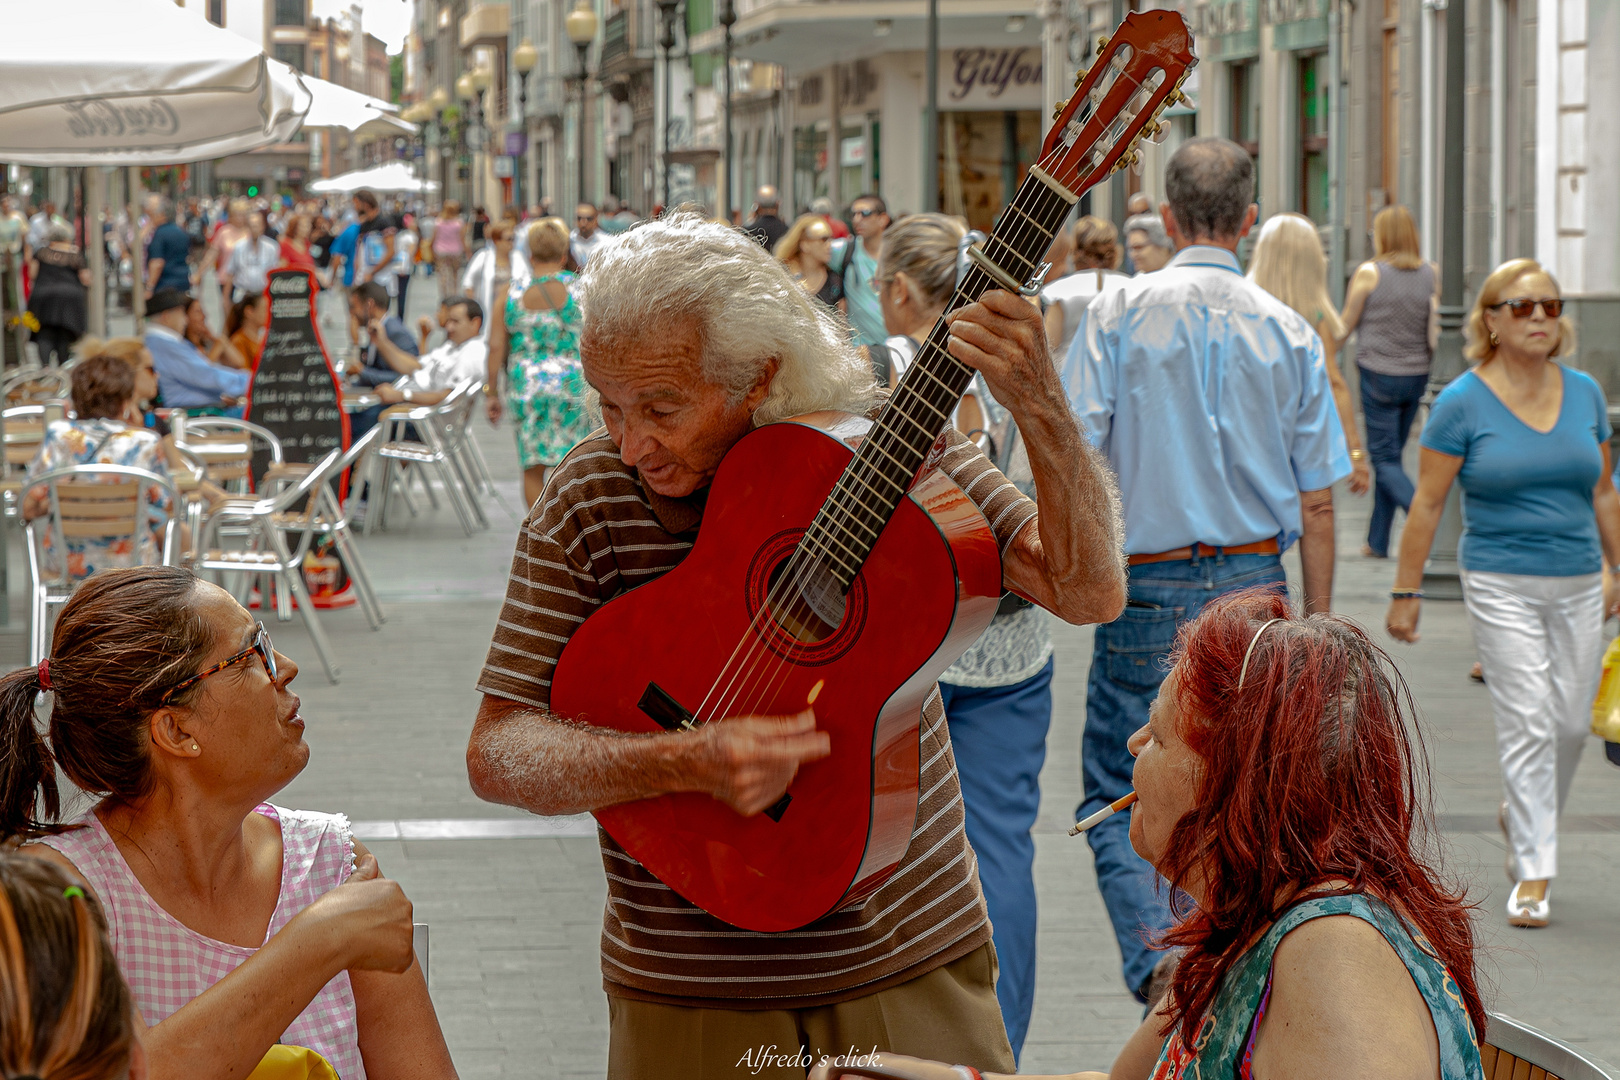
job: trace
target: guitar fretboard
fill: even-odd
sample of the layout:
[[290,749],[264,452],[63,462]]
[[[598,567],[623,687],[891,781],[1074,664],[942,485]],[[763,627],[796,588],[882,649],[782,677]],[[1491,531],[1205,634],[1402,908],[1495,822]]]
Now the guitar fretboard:
[[[949,329],[943,317],[934,325],[896,389],[799,544],[801,553],[817,558],[847,591],[867,558],[880,533],[904,497],[971,380],[973,371],[947,353]],[[984,255],[1020,283],[1033,277],[1070,208],[1071,199],[1032,173],[1027,176],[983,247]],[[970,264],[947,308],[947,314],[978,300],[985,292],[1006,287],[978,264]]]

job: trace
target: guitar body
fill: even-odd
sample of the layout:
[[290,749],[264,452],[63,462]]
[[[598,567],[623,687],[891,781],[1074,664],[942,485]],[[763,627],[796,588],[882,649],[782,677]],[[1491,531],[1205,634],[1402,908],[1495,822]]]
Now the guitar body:
[[[595,816],[621,847],[678,894],[729,924],[757,932],[795,929],[872,895],[900,865],[914,829],[918,800],[921,708],[936,678],[976,640],[993,617],[1003,590],[998,545],[982,513],[950,479],[926,465],[864,561],[836,631],[811,645],[796,641],[762,610],[773,570],[789,557],[854,455],[842,438],[863,433],[866,422],[837,413],[760,427],[731,448],[712,485],[697,542],[679,567],[605,604],[570,637],[554,673],[550,703],[557,715],[631,733],[663,730],[639,705],[652,682],[690,712],[722,717],[798,714],[813,694],[818,727],[830,734],[831,756],[800,768],[779,821],[764,813],[745,818],[704,793],[673,794],[606,808]],[[740,647],[756,659],[724,694],[710,691]]]

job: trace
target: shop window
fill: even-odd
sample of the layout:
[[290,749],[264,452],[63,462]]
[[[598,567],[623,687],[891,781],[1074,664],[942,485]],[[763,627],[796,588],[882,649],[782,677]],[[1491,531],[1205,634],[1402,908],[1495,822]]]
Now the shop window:
[[1040,113],[1034,110],[982,112],[941,112],[940,117],[941,188],[939,204],[944,213],[967,218],[970,227],[990,232],[997,215],[1012,198],[1033,160],[1033,152],[1041,144]]
[[306,8],[307,0],[274,0],[274,26],[304,26],[306,22]]
[[1229,127],[1231,139],[1244,147],[1253,159],[1259,157],[1259,121],[1258,64],[1253,61],[1228,64],[1230,108]]
[[1325,52],[1298,57],[1298,95],[1299,141],[1298,210],[1318,224],[1327,224],[1329,219],[1328,119],[1328,66]]
[[275,43],[273,55],[275,59],[289,65],[302,72],[306,71],[305,46],[301,44]]

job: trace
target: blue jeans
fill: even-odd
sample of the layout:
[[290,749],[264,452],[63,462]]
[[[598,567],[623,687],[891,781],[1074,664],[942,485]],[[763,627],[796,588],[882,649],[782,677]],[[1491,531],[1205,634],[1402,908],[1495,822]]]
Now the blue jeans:
[[[1147,723],[1148,710],[1168,670],[1166,663],[1180,625],[1197,617],[1207,603],[1219,596],[1258,585],[1285,583],[1279,555],[1246,554],[1141,565],[1129,568],[1127,607],[1117,620],[1097,627],[1088,687],[1086,719],[1082,742],[1082,771],[1085,799],[1077,810],[1076,820],[1095,812],[1132,789],[1134,760],[1126,746],[1130,736]],[[1151,866],[1136,853],[1130,844],[1128,814],[1116,814],[1085,834],[1092,848],[1097,879],[1121,952],[1125,985],[1139,999],[1160,955],[1146,943],[1172,923],[1167,891]]]
[[1021,682],[999,687],[968,687],[939,683],[964,799],[967,835],[978,859],[979,874],[993,928],[993,940],[1000,967],[995,991],[1013,1053],[1017,1059],[1028,1029],[1035,990],[1037,907],[1033,874],[1034,846],[1030,831],[1036,819],[1040,799],[1039,782],[1051,717],[1054,662],[1050,659],[1039,673]]
[[1386,556],[1396,508],[1408,510],[1415,491],[1414,484],[1402,469],[1402,454],[1428,381],[1428,376],[1390,376],[1360,368],[1361,400],[1367,434],[1367,450],[1375,477],[1375,490],[1367,540],[1368,547],[1380,557]]

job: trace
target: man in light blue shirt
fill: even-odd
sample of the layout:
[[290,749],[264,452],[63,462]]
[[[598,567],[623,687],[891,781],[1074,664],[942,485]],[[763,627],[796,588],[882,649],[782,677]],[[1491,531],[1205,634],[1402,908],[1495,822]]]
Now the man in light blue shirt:
[[148,324],[144,342],[152,356],[159,383],[159,393],[166,407],[238,417],[242,415],[241,398],[246,394],[251,377],[251,371],[233,369],[212,362],[183,336],[192,297],[178,290],[157,290],[147,304]]
[[[1120,482],[1129,564],[1129,600],[1122,617],[1096,629],[1082,750],[1085,797],[1076,818],[1095,812],[1131,789],[1133,759],[1126,742],[1146,721],[1178,629],[1217,596],[1257,585],[1286,586],[1280,553],[1299,541],[1306,612],[1326,611],[1330,607],[1334,553],[1331,485],[1352,472],[1344,435],[1336,415],[1321,342],[1304,318],[1244,277],[1234,251],[1256,221],[1252,160],[1239,145],[1207,136],[1183,143],[1168,163],[1163,223],[1178,252],[1166,267],[1101,293],[1085,310],[1065,363],[1064,380],[1084,429],[1108,458]],[[1120,814],[1088,832],[1098,879],[1121,949],[1126,985],[1144,1002],[1167,986],[1173,960],[1148,948],[1144,940],[1171,924],[1166,896],[1149,865],[1131,849],[1128,817]]]

